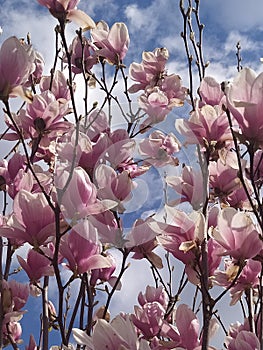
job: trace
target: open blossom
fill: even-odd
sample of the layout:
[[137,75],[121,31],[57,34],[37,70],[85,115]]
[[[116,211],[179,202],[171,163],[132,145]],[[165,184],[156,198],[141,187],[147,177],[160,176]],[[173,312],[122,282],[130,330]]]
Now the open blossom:
[[249,68],[243,68],[237,75],[233,81],[226,90],[226,94],[228,102],[227,105],[233,116],[237,121],[243,137],[253,143],[256,142],[262,145],[263,137],[262,139],[263,127],[262,110],[263,106],[262,95],[263,73],[262,73],[257,76],[253,70]]
[[84,220],[75,225],[70,232],[63,236],[61,240],[60,249],[60,253],[67,261],[66,267],[70,269],[76,275],[93,270],[93,269],[110,268],[114,265],[111,259],[103,256],[100,254],[101,250],[100,241],[99,243],[97,232],[93,225],[86,220]]
[[169,133],[167,136],[160,131],[155,131],[149,135],[149,137],[140,142],[139,146],[139,150],[140,154],[146,157],[145,163],[150,164],[154,166],[162,166],[168,164],[174,165],[178,165],[178,159],[172,155],[179,151],[179,142],[173,133]]
[[237,334],[235,338],[227,337],[227,349],[230,350],[258,350],[262,347],[260,347],[260,343],[258,337],[253,333],[249,331],[243,330]]
[[198,90],[203,102],[208,105],[214,106],[219,105],[221,105],[224,100],[225,102],[225,96],[220,83],[219,83],[212,77],[204,77],[201,82],[200,85],[199,90]]
[[62,21],[66,21],[66,20],[74,22],[80,26],[85,30],[87,30],[95,27],[95,24],[93,20],[87,14],[80,10],[76,8],[76,7],[79,2],[79,0],[38,0],[39,4],[40,4],[48,8],[51,14],[59,20]]
[[29,76],[35,69],[34,61],[34,57],[28,53],[26,49],[16,37],[9,37],[2,45],[0,51],[0,100],[7,100],[11,96],[20,96],[26,98],[28,97],[26,92],[23,88],[23,86],[27,81]]
[[103,319],[97,320],[93,330],[92,336],[88,336],[86,332],[79,329],[73,328],[73,335],[76,342],[80,345],[85,345],[87,350],[99,350],[103,349],[114,350],[119,349],[142,350],[150,350],[148,343],[143,339],[139,340],[134,326],[128,315],[118,315],[109,323]]
[[43,193],[37,193],[33,194],[24,190],[20,190],[16,196],[13,203],[13,215],[9,219],[6,224],[1,227],[0,231],[0,235],[8,238],[12,240],[19,241],[24,243],[26,242],[37,248],[38,247],[51,240],[55,233],[55,224],[54,213],[47,201]]
[[106,58],[109,62],[113,64],[117,64],[117,65],[121,63],[125,57],[128,50],[130,40],[128,31],[127,26],[123,23],[118,22],[113,24],[110,30],[107,23],[103,21],[97,22],[96,28],[93,29],[91,33],[94,43],[99,50],[97,52],[98,56]]
[[[252,288],[256,291],[256,289],[259,284],[259,277],[261,269],[261,263],[252,259],[248,259],[245,266],[243,268],[234,285],[230,290],[231,301],[230,305],[235,305],[241,298],[242,294]],[[222,286],[227,287],[232,283],[238,272],[239,268],[233,260],[226,259],[225,264],[225,271],[215,271],[215,283],[216,283]]]
[[104,164],[100,164],[95,171],[95,179],[97,183],[98,189],[98,194],[99,198],[104,199],[111,199],[119,203],[116,209],[120,212],[124,212],[125,210],[122,202],[130,198],[131,194],[131,190],[133,189],[134,185],[127,171],[124,171],[119,174],[112,168]]
[[218,219],[218,224],[217,228],[213,230],[212,234],[213,238],[225,249],[224,255],[229,255],[238,261],[255,257],[262,249],[262,241],[259,237],[261,234],[257,229],[253,223],[251,217],[246,213],[240,212],[233,208],[225,208],[220,212]]
[[70,97],[70,92],[65,75],[61,71],[57,70],[54,74],[52,80],[52,85],[50,90],[51,76],[43,76],[40,81],[40,88],[41,92],[48,91],[48,90],[52,92],[55,97],[56,100],[60,103],[65,103],[70,100],[71,96]]
[[131,317],[132,321],[134,324],[144,336],[147,340],[159,334],[163,323],[165,313],[165,309],[163,307],[159,302],[153,301],[154,302],[149,302],[145,304],[141,307],[137,306],[134,306],[134,313]]
[[225,146],[226,142],[232,140],[231,130],[230,129],[228,119],[226,113],[218,106],[205,105],[201,107],[197,106],[196,110],[193,112],[188,120],[182,119],[176,120],[176,127],[178,131],[186,137],[186,142],[189,144],[200,144],[201,146],[206,148],[209,147],[213,150],[214,149],[219,149]]
[[52,276],[54,273],[53,267],[52,267],[49,259],[43,255],[37,252],[33,249],[30,249],[28,252],[26,261],[21,256],[17,255],[18,262],[19,262],[21,266],[25,271],[26,272],[31,283],[38,283],[40,279],[44,276]]
[[83,72],[83,69],[85,73],[86,72],[90,71],[93,66],[94,65],[98,62],[98,58],[95,53],[93,44],[84,36],[80,39],[79,36],[78,36],[73,39],[72,44],[71,44],[69,49],[72,54],[71,58],[72,70],[75,74],[79,74]]
[[129,71],[129,75],[132,80],[136,82],[136,83],[132,85],[129,89],[130,93],[134,93],[140,90],[144,90],[148,87],[153,87],[159,84],[159,81],[163,78],[166,73],[165,66],[169,57],[169,51],[165,48],[157,48],[152,52],[143,52],[142,57],[142,62],[140,63],[133,62],[130,66]]
[[61,168],[57,170],[56,186],[57,186],[59,192],[62,191],[62,199],[61,197],[62,211],[63,215],[68,219],[75,220],[81,218],[83,218],[88,215],[97,214],[116,206],[116,202],[109,200],[105,200],[99,201],[97,198],[97,190],[95,186],[91,181],[89,175],[80,167],[76,167],[74,170],[66,191],[63,190],[69,176],[69,172]]
[[203,196],[201,195],[203,192],[203,180],[202,176],[201,171],[193,168],[189,166],[184,166],[182,170],[182,176],[166,176],[166,183],[174,189],[177,193],[182,196],[177,200],[172,202],[176,204],[188,201],[192,206],[194,210],[198,210],[202,207],[203,201]]

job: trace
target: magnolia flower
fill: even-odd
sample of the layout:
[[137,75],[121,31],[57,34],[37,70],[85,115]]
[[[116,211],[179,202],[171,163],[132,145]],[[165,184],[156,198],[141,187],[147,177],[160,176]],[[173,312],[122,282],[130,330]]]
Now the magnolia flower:
[[73,21],[74,22],[85,30],[87,30],[95,27],[95,23],[94,22],[87,14],[80,10],[76,8],[76,6],[79,2],[79,0],[38,0],[39,4],[40,4],[48,8],[51,14],[58,19],[58,20],[63,22],[67,20],[69,21]]
[[107,59],[110,63],[119,65],[123,60],[128,50],[130,40],[128,30],[124,23],[114,23],[110,30],[106,22],[101,21],[97,23],[95,30],[94,28],[91,33],[94,43],[98,48],[98,55]]
[[220,212],[218,219],[218,224],[217,228],[212,231],[212,237],[225,249],[224,255],[229,255],[238,261],[246,259],[253,258],[261,251],[262,247],[262,241],[259,236],[261,233],[257,229],[253,223],[251,218],[248,214],[244,212],[240,212],[233,208],[225,208]]
[[55,224],[54,213],[47,201],[43,193],[38,193],[32,194],[24,190],[20,190],[16,196],[13,203],[13,214],[7,222],[7,224],[2,227],[0,231],[0,235],[16,241],[18,240],[24,243],[26,242],[37,248],[50,240],[55,233]]
[[249,331],[243,330],[237,334],[235,338],[233,338],[227,337],[227,349],[230,350],[258,350],[262,347],[260,347],[260,343],[258,337],[253,333]]
[[62,212],[66,219],[70,219],[74,221],[80,218],[83,218],[88,215],[97,214],[105,211],[116,206],[116,202],[106,199],[108,200],[99,201],[97,198],[97,191],[95,185],[91,181],[89,175],[80,167],[76,167],[73,171],[71,179],[65,192],[63,189],[69,176],[68,172],[62,169],[58,169],[57,173],[56,184],[59,193],[62,193],[61,200],[62,208]]
[[203,186],[203,180],[202,176],[201,171],[193,168],[189,166],[183,166],[182,173],[181,177],[175,176],[166,176],[166,183],[174,189],[177,193],[181,195],[180,199],[172,202],[174,204],[185,202],[189,202],[192,206],[194,210],[199,210],[202,206],[204,200],[202,194],[204,193]]
[[6,101],[11,96],[20,96],[28,100],[30,96],[26,92],[23,86],[27,81],[30,74],[34,72],[35,68],[34,61],[34,56],[30,54],[17,38],[13,36],[4,41],[1,47],[0,52],[0,100]]
[[114,350],[119,349],[142,350],[150,350],[149,343],[142,339],[139,340],[135,330],[135,328],[128,315],[118,315],[109,323],[103,319],[98,319],[94,327],[92,336],[88,336],[86,332],[79,329],[73,328],[73,335],[76,342],[80,345],[84,345],[87,350],[99,350],[103,349]]
[[114,210],[118,210],[121,213],[125,211],[125,209],[122,202],[128,199],[131,195],[131,190],[133,189],[134,185],[127,171],[123,171],[122,173],[118,174],[116,172],[113,168],[104,164],[100,164],[95,171],[95,179],[97,183],[98,188],[98,194],[99,198],[104,199],[110,199],[118,202],[118,207]]
[[67,261],[66,267],[68,268],[76,275],[93,270],[94,269],[111,268],[113,265],[113,261],[109,258],[105,257],[100,254],[101,250],[100,242],[99,242],[96,229],[94,228],[92,224],[86,220],[80,222],[74,226],[72,230],[67,234],[62,237],[60,247],[60,253]]
[[27,256],[27,260],[24,260],[21,256],[17,255],[17,257],[18,261],[27,274],[31,283],[38,283],[40,279],[44,276],[52,276],[54,273],[53,267],[50,264],[50,260],[46,257],[44,255],[37,253],[35,250],[31,249],[28,252]]
[[157,167],[160,167],[167,164],[178,165],[178,159],[173,156],[173,154],[179,151],[179,142],[173,133],[169,133],[167,136],[160,131],[155,131],[150,134],[148,138],[140,142],[139,147],[139,153],[146,157],[146,164],[150,164]]
[[240,129],[243,136],[242,140],[248,139],[251,143],[256,142],[262,144],[262,136],[263,128],[262,113],[263,105],[262,96],[263,72],[257,76],[253,70],[249,68],[243,68],[237,75],[226,91],[227,101],[228,101],[227,106],[238,123]]
[[206,105],[200,107],[197,106],[195,111],[190,116],[189,120],[181,119],[176,119],[176,128],[180,134],[185,135],[187,144],[199,144],[204,148],[210,147],[218,149],[224,147],[226,142],[232,140],[232,136],[228,120],[226,113],[216,106]]

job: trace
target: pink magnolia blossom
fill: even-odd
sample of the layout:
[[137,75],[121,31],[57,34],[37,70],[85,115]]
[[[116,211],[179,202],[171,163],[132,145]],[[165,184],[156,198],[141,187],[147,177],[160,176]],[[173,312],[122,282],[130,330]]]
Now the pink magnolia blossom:
[[14,343],[16,344],[20,344],[23,342],[21,338],[22,332],[22,328],[19,322],[13,321],[12,321],[7,324],[4,324],[3,330],[4,342],[5,346],[9,344],[9,336],[11,336]]
[[[107,259],[111,261],[112,263],[113,264],[109,267],[96,269],[91,270],[91,274],[90,283],[91,285],[95,285],[98,279],[104,282],[109,280],[109,284],[116,267],[116,261],[114,257],[109,253],[107,254],[106,252],[105,256],[106,254]],[[115,278],[112,279],[115,280]]]
[[48,91],[48,90],[52,92],[56,100],[60,103],[65,103],[71,99],[69,88],[67,84],[67,81],[65,76],[62,71],[56,70],[53,76],[51,89],[50,90],[51,76],[43,76],[40,81],[40,88],[41,92]]
[[182,304],[180,305],[179,305],[176,311],[176,325],[178,329],[180,336],[180,341],[182,348],[184,348],[188,350],[192,350],[196,348],[196,347],[200,345],[199,334],[199,322],[195,314],[187,305],[183,304]]
[[[243,293],[253,288],[256,292],[256,288],[259,284],[259,277],[261,269],[261,262],[249,259],[246,263],[237,279],[235,284],[230,288],[231,301],[230,305],[235,305],[240,299]],[[226,260],[225,265],[225,272],[217,271],[215,273],[215,283],[225,287],[229,286],[230,283],[232,283],[238,272],[239,267],[235,263],[234,261],[230,260]]]
[[135,328],[128,315],[118,315],[109,323],[103,319],[97,320],[94,328],[92,336],[88,336],[86,332],[79,329],[73,328],[73,335],[76,342],[81,345],[85,345],[87,350],[99,350],[103,349],[114,350],[124,348],[122,349],[139,350],[150,350],[150,347],[146,341],[142,339],[138,339]]
[[[21,120],[21,125],[23,134],[25,138],[28,137],[35,139],[41,137],[41,142],[45,144],[49,144],[51,139],[55,139],[60,135],[71,127],[71,123],[63,121],[63,116],[67,113],[67,108],[66,104],[60,104],[56,99],[52,92],[51,93],[48,89],[40,94],[34,96],[31,104],[28,104],[26,110],[21,110],[19,116]],[[58,91],[55,92],[59,93]]]
[[204,238],[204,219],[201,213],[194,212],[189,215],[184,212],[171,207],[166,206],[166,210],[168,217],[167,223],[157,222],[152,222],[150,225],[152,229],[159,233],[158,240],[165,250],[171,252],[174,256],[185,264],[190,264],[196,259],[196,255],[200,249],[200,245]]
[[96,56],[94,47],[91,42],[87,38],[83,36],[80,41],[79,35],[73,39],[73,40],[71,45],[69,49],[72,53],[71,60],[72,66],[72,70],[75,74],[79,74],[83,72],[89,72],[94,65],[98,62],[98,57]]
[[229,255],[238,261],[255,257],[262,249],[262,241],[259,236],[261,233],[257,229],[253,223],[251,217],[247,214],[243,212],[239,212],[233,208],[224,208],[221,212],[218,218],[218,225],[216,229],[214,229],[212,233],[213,237],[225,250],[224,255]]
[[49,259],[43,255],[37,252],[33,249],[28,250],[27,259],[28,260],[24,260],[21,256],[17,255],[17,257],[18,261],[27,274],[31,283],[38,283],[43,276],[52,276],[54,273],[53,267],[52,267]]
[[13,214],[1,229],[0,234],[10,239],[19,240],[22,242],[26,242],[37,248],[52,239],[55,233],[55,221],[54,213],[47,201],[43,193],[39,193],[33,194],[24,190],[20,190],[16,196],[13,203]]
[[60,21],[65,21],[67,20],[75,22],[77,24],[85,30],[87,30],[95,27],[95,23],[94,22],[87,14],[80,10],[76,8],[76,7],[79,2],[79,0],[38,0],[39,4],[40,4],[48,8],[51,14],[55,17]]
[[232,136],[229,125],[228,119],[226,113],[222,109],[217,106],[204,105],[201,108],[197,106],[196,110],[190,116],[189,120],[181,119],[176,120],[176,127],[180,134],[185,135],[187,144],[199,144],[205,148],[210,147],[210,152],[215,149],[219,149],[225,146],[226,142],[230,142],[232,140]]
[[159,84],[159,81],[163,78],[166,73],[165,66],[169,57],[169,51],[165,48],[157,48],[152,52],[143,52],[142,57],[142,63],[140,64],[133,62],[130,66],[129,70],[129,74],[130,78],[136,82],[136,83],[132,85],[129,89],[130,93],[134,93],[140,90],[144,90],[148,87],[153,87]]
[[243,136],[243,138],[248,139],[251,143],[257,142],[261,145],[262,141],[263,123],[261,118],[263,105],[262,98],[262,92],[263,72],[257,76],[253,70],[249,68],[243,68],[237,75],[226,91],[227,95],[228,103],[227,105],[233,116],[236,120]]
[[159,303],[166,309],[166,308],[168,304],[168,296],[165,291],[163,287],[161,286],[157,288],[152,286],[147,285],[144,295],[141,291],[138,296],[138,300],[139,304],[143,307],[146,303],[151,303],[155,301]]
[[80,167],[76,167],[73,171],[72,177],[66,190],[67,191],[63,191],[63,187],[64,187],[69,176],[68,172],[62,169],[58,169],[57,173],[56,184],[58,190],[62,192],[61,202],[62,206],[62,213],[67,219],[76,220],[80,218],[83,218],[88,215],[97,214],[116,206],[116,202],[109,200],[99,201],[97,198],[97,191],[95,185],[91,181],[89,175]]
[[123,172],[119,174],[111,167],[104,164],[100,164],[95,171],[95,178],[98,188],[98,194],[99,198],[104,199],[110,199],[116,201],[119,205],[115,208],[121,213],[125,211],[125,207],[124,207],[122,202],[130,198],[132,189],[135,187],[127,171],[123,171]]
[[8,284],[8,288],[10,289],[12,297],[13,305],[13,309],[14,311],[18,311],[23,308],[26,303],[29,296],[29,292],[30,292],[28,284],[24,284],[20,283],[15,280],[11,280],[7,282]]
[[178,159],[173,156],[173,154],[179,151],[179,142],[176,138],[174,134],[170,133],[167,136],[160,131],[155,131],[150,134],[148,138],[140,142],[139,146],[139,150],[140,154],[146,157],[146,161],[145,162],[150,164],[154,166],[160,167],[167,164],[178,165]]
[[98,56],[106,58],[110,63],[118,65],[122,62],[125,57],[128,50],[130,40],[128,30],[124,23],[114,23],[110,30],[106,22],[101,21],[97,23],[96,28],[92,30],[91,34],[95,45],[96,45],[99,50],[97,52]]
[[149,302],[143,305],[142,307],[134,306],[134,313],[131,317],[131,319],[134,324],[143,335],[146,339],[150,339],[160,333],[164,318],[165,313],[165,309],[163,307],[159,302],[153,301],[154,302]]
[[62,237],[60,247],[60,254],[69,262],[65,265],[76,275],[93,270],[93,269],[110,268],[113,266],[112,260],[100,254],[101,248],[96,229],[93,226],[89,221],[85,220],[75,225],[71,231]]
[[253,333],[249,331],[243,330],[239,332],[235,338],[228,338],[227,345],[227,349],[230,350],[260,350],[260,343],[258,337]]
[[166,176],[166,183],[174,189],[177,193],[181,195],[179,199],[172,202],[174,204],[185,202],[189,202],[192,206],[194,210],[199,210],[202,206],[203,202],[203,198],[201,194],[203,193],[203,180],[202,176],[201,171],[193,168],[189,166],[183,166],[182,173],[181,177],[177,176]]
[[29,55],[26,49],[16,37],[9,37],[2,45],[0,51],[0,99],[5,101],[11,96],[20,96],[28,99],[27,95],[30,96],[26,92],[22,87],[26,82],[30,74],[34,71],[35,67],[33,63],[34,57],[31,55]]
[[156,237],[158,233],[151,227],[154,223],[154,219],[148,218],[145,220],[140,219],[136,219],[131,230],[125,237],[126,240],[125,247],[131,250],[135,254],[131,257],[134,259],[140,259],[147,258],[152,264],[158,268],[162,268],[163,266],[161,258],[155,253],[152,251],[158,246],[158,242]]
[[200,86],[198,90],[203,102],[208,105],[214,106],[222,104],[222,100],[225,100],[224,96],[225,96],[220,84],[212,77],[204,77],[201,82]]

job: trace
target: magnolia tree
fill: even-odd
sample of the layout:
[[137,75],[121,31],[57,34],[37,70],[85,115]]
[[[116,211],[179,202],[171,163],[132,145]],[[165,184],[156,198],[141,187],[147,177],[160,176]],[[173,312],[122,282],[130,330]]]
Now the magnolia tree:
[[[31,42],[12,37],[3,42],[0,51],[0,95],[6,127],[0,135],[6,151],[0,165],[0,184],[3,198],[0,232],[0,297],[0,346],[19,348],[23,338],[27,350],[52,348],[156,350],[163,349],[197,350],[214,349],[212,337],[220,328],[224,335],[220,346],[232,350],[263,349],[263,315],[262,304],[263,246],[262,242],[263,208],[261,189],[263,182],[263,115],[263,77],[249,68],[242,69],[239,46],[237,54],[237,72],[232,81],[221,83],[205,74],[206,66],[202,50],[203,25],[199,15],[199,0],[179,1],[183,21],[182,42],[185,48],[189,71],[189,82],[182,82],[179,75],[167,71],[168,49],[158,48],[142,54],[142,62],[124,66],[130,40],[126,24],[117,22],[110,28],[104,20],[96,23],[88,15],[77,8],[78,0],[38,0],[57,20],[53,67],[45,67],[44,60]],[[162,179],[164,192],[162,205],[148,217],[136,210],[127,220],[127,209],[140,178],[151,181],[151,173],[156,170]],[[139,293],[129,314],[114,306],[114,316],[110,314],[114,297],[122,295],[124,275],[135,260],[144,267],[135,272],[152,275],[152,283]],[[28,306],[30,297],[41,302],[39,329],[31,324],[23,324],[23,314],[36,312]],[[159,126],[161,122],[171,120],[173,109],[188,105],[191,113],[173,121],[176,127],[166,134]],[[237,322],[231,325],[225,321],[222,302],[229,307],[240,305]],[[76,36],[72,42],[67,38],[67,28],[70,22],[77,24]],[[30,339],[24,339],[21,324],[32,332]],[[181,152],[191,155],[191,161],[180,162]],[[50,335],[56,333],[57,344],[51,344]],[[56,290],[56,298],[51,300],[49,289]],[[17,112],[13,107],[13,101],[21,101]],[[51,73],[44,76],[44,68]],[[149,182],[149,189],[157,185]],[[125,280],[129,285],[137,282]],[[74,293],[69,289],[73,283]]]

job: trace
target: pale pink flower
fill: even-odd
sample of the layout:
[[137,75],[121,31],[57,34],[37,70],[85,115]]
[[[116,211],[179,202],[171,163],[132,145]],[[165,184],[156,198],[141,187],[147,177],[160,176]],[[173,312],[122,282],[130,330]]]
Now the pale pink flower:
[[201,171],[193,168],[189,166],[183,166],[182,173],[181,177],[177,176],[166,176],[166,183],[174,189],[177,193],[181,195],[179,199],[172,202],[174,204],[185,202],[189,202],[192,206],[194,210],[198,210],[202,208],[203,202],[203,191],[204,193],[203,184],[203,179]]
[[181,119],[176,120],[176,128],[180,134],[185,135],[187,144],[199,144],[206,149],[206,148],[210,148],[210,152],[216,149],[219,149],[225,146],[227,141],[229,142],[232,140],[232,136],[227,116],[225,112],[217,106],[204,105],[200,108],[197,106],[196,110],[191,113],[189,120]]
[[249,331],[243,330],[239,332],[235,338],[229,338],[228,336],[227,343],[227,349],[230,350],[260,350],[260,343],[258,337],[253,333]]
[[125,247],[131,250],[135,254],[131,257],[134,259],[141,259],[146,258],[154,264],[158,269],[163,267],[161,258],[156,254],[152,251],[158,246],[158,242],[156,238],[158,233],[151,227],[154,223],[154,221],[152,218],[148,218],[145,220],[140,219],[136,219],[131,230],[125,237],[126,240]]
[[128,50],[130,40],[128,31],[127,26],[123,23],[118,22],[113,24],[110,30],[107,23],[103,21],[97,22],[96,28],[92,30],[91,34],[95,45],[96,45],[99,50],[97,52],[98,55],[107,59],[110,63],[118,65],[122,62],[125,57]]
[[125,207],[124,207],[122,202],[129,199],[131,195],[131,192],[134,187],[134,185],[127,171],[122,171],[124,172],[118,174],[114,169],[109,166],[104,164],[100,164],[95,171],[95,180],[97,184],[98,190],[98,197],[101,199],[110,199],[116,201],[118,204],[115,210],[117,210],[121,213],[125,211]]
[[237,75],[226,91],[228,102],[228,107],[237,122],[243,136],[242,140],[246,139],[253,143],[257,142],[262,145],[263,120],[262,122],[262,110],[263,106],[262,95],[263,73],[262,73],[257,76],[253,70],[249,68],[243,68]]
[[151,286],[147,285],[144,295],[141,291],[138,296],[138,300],[139,304],[143,307],[146,303],[151,303],[155,301],[159,303],[166,309],[166,308],[168,304],[168,296],[162,286],[159,286],[158,288]]
[[39,142],[45,145],[50,143],[50,140],[55,139],[60,136],[71,127],[71,123],[64,121],[63,118],[67,111],[68,105],[59,103],[51,91],[47,90],[39,94],[34,96],[31,104],[28,104],[26,110],[22,109],[19,114],[19,116],[21,123],[22,132],[25,137],[29,137],[33,139],[40,138]]
[[67,20],[72,21],[74,22],[85,30],[87,30],[95,27],[95,23],[94,22],[87,14],[80,10],[76,8],[76,7],[79,2],[79,0],[38,0],[39,4],[40,4],[48,8],[51,14],[55,17],[60,21],[64,22]]
[[142,60],[141,64],[133,62],[130,66],[129,70],[129,74],[130,78],[136,82],[129,88],[129,92],[134,93],[140,90],[144,90],[148,87],[153,87],[159,84],[160,80],[166,75],[165,66],[169,57],[169,51],[165,48],[157,48],[152,52],[143,52],[142,56]]
[[134,313],[131,317],[131,319],[134,324],[143,335],[146,339],[150,339],[160,333],[162,325],[164,320],[165,310],[162,305],[158,302],[154,301],[155,302],[149,302],[143,305],[143,307],[134,306]]
[[15,343],[17,344],[21,344],[22,342],[21,338],[22,332],[22,328],[19,322],[13,321],[4,324],[2,332],[3,332],[4,340],[4,344],[7,345],[9,344],[9,339],[8,335],[10,335]]
[[89,175],[80,167],[76,167],[73,171],[72,177],[65,192],[63,189],[69,176],[69,172],[63,169],[58,169],[57,173],[56,184],[59,192],[62,192],[61,205],[62,214],[68,219],[75,220],[82,218],[88,215],[97,214],[116,206],[116,202],[109,200],[98,201],[97,196],[97,191],[95,185],[91,181]]
[[24,190],[20,190],[16,196],[13,203],[13,213],[6,225],[3,226],[0,234],[8,238],[22,241],[23,242],[27,242],[36,248],[45,243],[53,237],[55,233],[55,224],[54,213],[47,201],[43,193],[39,193],[33,194]]
[[94,328],[92,336],[88,336],[87,333],[79,329],[73,328],[73,335],[76,342],[81,345],[85,345],[87,350],[99,350],[103,349],[114,350],[124,348],[122,349],[139,350],[151,350],[147,342],[143,340],[139,340],[136,333],[135,328],[128,315],[118,315],[109,323],[103,319],[97,320]]
[[[110,281],[114,272],[116,268],[116,261],[114,257],[109,253],[106,252],[105,256],[106,256],[109,261],[111,261],[112,265],[109,267],[102,268],[96,269],[91,270],[90,284],[93,285],[95,285],[98,279],[104,282],[107,281],[110,283]],[[115,280],[115,278],[112,279]]]
[[212,106],[219,105],[221,104],[223,99],[224,99],[224,93],[222,89],[220,84],[212,77],[204,77],[201,82],[200,86],[198,90],[203,102],[207,104]]
[[100,254],[101,250],[101,247],[96,230],[90,222],[86,220],[81,221],[73,227],[71,231],[62,237],[60,247],[60,253],[67,261],[66,267],[68,268],[76,275],[96,269],[105,268],[112,268],[112,260]]
[[56,100],[60,103],[65,103],[71,99],[70,91],[68,86],[67,84],[67,80],[65,76],[61,71],[57,70],[53,75],[51,90],[50,88],[51,76],[43,76],[40,81],[40,88],[41,92],[48,91],[48,90],[52,92]]
[[13,303],[13,309],[14,311],[18,311],[23,308],[26,303],[30,293],[29,286],[28,284],[24,284],[20,283],[15,280],[11,280],[7,282],[8,284],[8,286],[11,291]]
[[30,283],[38,283],[43,276],[50,276],[54,275],[54,271],[50,261],[48,258],[32,249],[31,248],[28,252],[27,256],[27,260],[24,260],[21,256],[17,255],[18,262],[25,271],[27,274],[30,281]]
[[169,133],[167,136],[160,131],[155,131],[150,134],[148,138],[140,142],[139,146],[139,150],[140,154],[146,157],[145,162],[157,167],[160,167],[167,164],[178,165],[178,159],[172,154],[179,152],[179,142],[173,133]]
[[225,249],[224,255],[229,255],[238,261],[255,257],[262,249],[262,241],[259,236],[261,234],[253,223],[251,218],[248,213],[240,212],[233,208],[225,208],[220,212],[218,219],[218,224],[217,228],[213,230],[212,234],[213,238]]
[[176,325],[178,329],[180,336],[180,345],[184,348],[188,350],[192,350],[196,348],[196,347],[200,345],[199,334],[199,322],[195,314],[187,305],[183,304],[179,305],[176,311]]
[[[220,202],[224,204],[230,205],[234,207],[242,207],[245,202],[247,202],[247,196],[245,191],[238,176],[239,170],[236,154],[232,152],[219,153],[220,158],[216,161],[218,162],[212,161],[209,165],[209,176],[210,194],[212,198],[219,198]],[[246,186],[249,193],[252,193],[252,189],[250,184],[245,177]],[[242,167],[244,167],[245,161],[242,161]]]
[[185,264],[189,264],[196,260],[196,255],[199,251],[200,245],[204,238],[204,219],[201,213],[194,212],[189,215],[182,211],[176,210],[175,208],[166,206],[165,208],[168,218],[167,223],[157,222],[150,223],[150,228],[160,234],[158,240],[164,248],[166,250],[172,253],[176,258],[180,260]]
[[86,37],[82,36],[81,41],[79,37],[80,36],[78,36],[73,39],[72,44],[71,44],[69,49],[72,53],[71,58],[72,70],[75,74],[79,74],[85,72],[89,72],[93,66],[94,65],[98,62],[98,56],[97,58],[94,50],[94,46],[91,43]]
[[27,81],[30,74],[34,72],[35,66],[33,62],[34,57],[31,55],[29,55],[26,49],[16,37],[9,37],[2,45],[0,51],[0,99],[5,101],[11,96],[20,96],[27,99],[29,95],[26,92],[22,87]]

